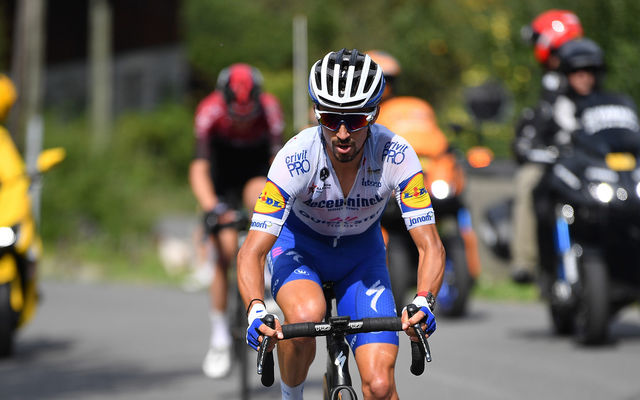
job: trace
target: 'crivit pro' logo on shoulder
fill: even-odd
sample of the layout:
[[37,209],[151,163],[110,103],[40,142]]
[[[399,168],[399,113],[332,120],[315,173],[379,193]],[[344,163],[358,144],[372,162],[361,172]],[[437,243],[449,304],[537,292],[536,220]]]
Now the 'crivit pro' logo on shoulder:
[[289,197],[287,193],[270,180],[268,180],[255,205],[254,212],[272,216],[276,218],[280,218],[283,216],[285,207]]
[[420,209],[424,209],[431,206],[431,199],[424,185],[423,172],[418,172],[413,176],[400,184],[401,193],[400,198],[402,211],[405,212]]

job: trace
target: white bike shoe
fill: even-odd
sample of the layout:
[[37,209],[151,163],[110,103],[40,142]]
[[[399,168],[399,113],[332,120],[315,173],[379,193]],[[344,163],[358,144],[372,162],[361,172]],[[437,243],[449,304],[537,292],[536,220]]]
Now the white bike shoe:
[[210,378],[221,378],[226,376],[229,374],[231,367],[231,346],[227,347],[219,348],[210,347],[204,360],[202,366],[203,371],[206,376]]

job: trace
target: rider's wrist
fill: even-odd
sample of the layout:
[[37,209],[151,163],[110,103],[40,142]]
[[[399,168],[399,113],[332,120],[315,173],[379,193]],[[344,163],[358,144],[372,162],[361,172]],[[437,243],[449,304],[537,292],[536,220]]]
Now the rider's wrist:
[[420,307],[424,306],[428,307],[431,312],[434,309],[436,300],[434,294],[429,291],[419,291],[416,295],[412,303]]
[[211,212],[217,215],[220,215],[224,213],[230,209],[230,208],[226,203],[219,201],[218,201],[215,206],[211,209]]
[[257,318],[261,318],[265,316],[266,314],[266,308],[264,304],[262,303],[256,302],[251,308],[248,314],[248,324],[251,325],[253,321]]
[[247,309],[246,314],[249,315],[251,309],[253,304],[256,302],[258,302],[262,304],[264,306],[265,304],[263,300],[259,298],[253,298],[255,299],[251,299],[247,307]]

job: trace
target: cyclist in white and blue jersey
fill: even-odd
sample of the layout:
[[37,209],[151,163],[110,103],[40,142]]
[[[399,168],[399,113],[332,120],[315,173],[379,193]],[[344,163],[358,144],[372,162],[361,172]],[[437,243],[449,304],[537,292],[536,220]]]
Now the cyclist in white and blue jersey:
[[[436,327],[433,306],[443,278],[444,250],[435,226],[435,218],[429,195],[424,186],[421,166],[415,153],[407,141],[375,122],[385,84],[381,69],[370,57],[355,50],[342,50],[328,54],[312,66],[309,79],[309,91],[319,125],[304,130],[290,140],[276,156],[268,174],[268,180],[255,207],[250,232],[238,255],[238,276],[239,288],[248,310],[247,343],[255,349],[259,346],[263,335],[282,338],[279,320],[274,331],[259,321],[267,312],[262,299],[264,288],[263,268],[267,259],[272,274],[271,289],[287,323],[320,322],[326,312],[321,282],[333,281],[338,313],[356,319],[396,315],[386,263],[386,251],[380,228],[380,217],[392,193],[400,206],[405,223],[419,251],[417,295],[413,301],[421,310],[410,319],[402,312],[403,327],[408,335],[415,337],[409,326],[420,321],[427,334],[432,334]],[[360,375],[365,399],[397,399],[394,375],[399,340],[396,332],[355,334],[347,337],[354,354]],[[301,399],[303,386],[309,367],[315,356],[315,338],[300,338],[277,343],[283,399]]]

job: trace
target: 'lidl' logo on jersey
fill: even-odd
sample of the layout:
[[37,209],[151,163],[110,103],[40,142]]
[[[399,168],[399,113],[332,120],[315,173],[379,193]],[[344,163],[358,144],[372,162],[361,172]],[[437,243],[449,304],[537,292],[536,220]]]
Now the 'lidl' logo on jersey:
[[269,180],[268,180],[256,203],[254,212],[272,216],[276,218],[280,218],[283,216],[286,203],[289,197],[284,190],[280,189],[276,184]]
[[401,193],[400,197],[401,201],[401,207],[403,212],[410,211],[417,209],[423,209],[431,206],[431,199],[424,185],[423,172],[418,172],[413,176],[400,184]]

